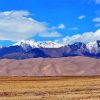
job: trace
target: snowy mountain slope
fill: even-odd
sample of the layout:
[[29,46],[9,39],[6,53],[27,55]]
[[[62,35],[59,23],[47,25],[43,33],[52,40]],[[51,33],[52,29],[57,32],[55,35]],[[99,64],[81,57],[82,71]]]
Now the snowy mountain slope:
[[90,53],[94,53],[97,54],[98,52],[98,48],[99,48],[96,40],[95,42],[86,43],[88,44],[86,46]]
[[17,45],[18,46],[22,46],[20,47],[27,48],[29,46],[33,48],[59,48],[65,45],[61,44],[58,44],[60,43],[50,41],[46,41],[40,42],[41,41],[37,42],[36,42],[32,40],[22,40],[13,45],[16,46]]

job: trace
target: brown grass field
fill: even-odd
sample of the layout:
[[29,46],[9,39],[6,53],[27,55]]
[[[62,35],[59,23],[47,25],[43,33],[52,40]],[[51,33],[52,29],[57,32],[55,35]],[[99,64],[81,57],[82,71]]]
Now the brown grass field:
[[0,100],[100,100],[100,77],[98,76],[89,77],[0,77]]

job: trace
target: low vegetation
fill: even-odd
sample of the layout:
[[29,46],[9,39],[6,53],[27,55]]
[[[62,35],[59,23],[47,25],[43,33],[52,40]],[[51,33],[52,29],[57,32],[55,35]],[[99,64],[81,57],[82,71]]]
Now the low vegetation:
[[100,77],[96,76],[92,77],[92,76],[90,77],[0,77],[0,100],[100,100]]

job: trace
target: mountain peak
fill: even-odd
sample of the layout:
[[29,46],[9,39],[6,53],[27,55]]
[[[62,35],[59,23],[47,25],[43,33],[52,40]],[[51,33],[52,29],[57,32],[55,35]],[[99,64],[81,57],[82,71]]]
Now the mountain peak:
[[86,48],[87,46],[87,48],[90,52],[91,53],[98,53],[98,46],[97,41],[92,42],[87,43]]

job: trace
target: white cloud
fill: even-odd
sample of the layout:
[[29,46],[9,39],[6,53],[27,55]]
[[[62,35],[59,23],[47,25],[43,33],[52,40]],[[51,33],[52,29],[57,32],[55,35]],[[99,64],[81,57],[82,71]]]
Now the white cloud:
[[64,24],[60,24],[58,27],[58,29],[64,29],[65,27],[65,25]]
[[85,18],[87,16],[84,15],[82,15],[77,18],[80,20],[81,20]]
[[48,31],[45,35],[45,33],[43,34],[39,34],[39,36],[44,37],[60,37],[62,35],[58,33],[59,32],[53,31],[49,33]]
[[100,17],[97,17],[92,20],[95,22],[100,22]]
[[63,24],[59,24],[58,26],[54,26],[50,28],[53,30],[62,29],[60,30],[65,29],[65,25]]
[[0,40],[8,40],[17,41],[23,39],[27,39],[33,37],[38,34],[39,36],[44,37],[44,36],[47,37],[58,37],[62,35],[55,30],[51,30],[53,29],[49,28],[45,22],[40,22],[36,20],[31,18],[30,16],[29,18],[30,13],[27,11],[7,11],[5,12],[0,12]]
[[93,22],[95,22],[95,27],[100,27],[100,17],[97,17],[93,19]]
[[85,42],[83,43],[93,42],[97,40],[100,40],[100,29],[99,29],[95,32],[86,32],[82,34],[77,34],[72,36],[68,36],[64,38],[63,39],[63,43],[71,44],[75,42]]

